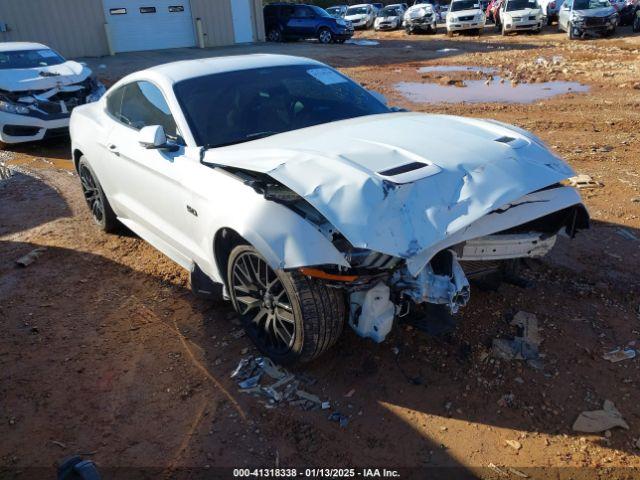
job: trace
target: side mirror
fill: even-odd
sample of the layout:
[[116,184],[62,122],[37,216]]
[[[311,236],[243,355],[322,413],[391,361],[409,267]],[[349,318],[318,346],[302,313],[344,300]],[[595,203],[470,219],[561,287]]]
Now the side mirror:
[[174,144],[168,143],[163,126],[157,125],[143,127],[139,132],[139,136],[138,141],[141,146],[146,149],[160,149],[172,151],[176,151],[179,147]]
[[373,90],[367,90],[372,96],[385,105],[389,104],[388,103],[387,99],[385,96],[378,92]]

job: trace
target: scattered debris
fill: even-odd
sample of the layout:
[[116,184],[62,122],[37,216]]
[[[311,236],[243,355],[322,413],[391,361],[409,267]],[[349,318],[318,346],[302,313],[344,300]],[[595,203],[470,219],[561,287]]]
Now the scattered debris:
[[[311,385],[316,381],[304,375],[297,376],[282,367],[275,364],[267,357],[257,357],[249,356],[240,360],[237,366],[231,374],[231,378],[235,379],[239,388],[243,392],[267,398],[266,408],[273,408],[286,402],[291,406],[297,406],[305,410],[316,410],[320,409],[327,410],[331,408],[331,402],[321,400],[318,396],[300,389],[301,385]],[[268,377],[275,382],[265,385],[264,380]]]
[[374,40],[356,40],[350,39],[343,42],[346,44],[350,44],[362,46],[374,46],[379,45],[379,42]]
[[518,451],[522,448],[522,444],[519,441],[515,440],[506,440],[505,443],[510,447]]
[[585,411],[580,414],[574,423],[572,429],[579,432],[594,433],[604,432],[615,427],[620,427],[628,430],[629,426],[622,417],[621,413],[616,408],[612,401],[605,399],[602,410],[589,411]]
[[339,423],[339,424],[342,428],[346,428],[349,422],[349,421],[348,417],[344,415],[337,411],[334,412],[330,414],[328,418],[330,421],[334,421]]
[[511,340],[505,339],[494,339],[492,345],[492,357],[499,358],[505,360],[526,360],[530,366],[538,369],[542,368],[539,358],[539,346],[542,341],[541,337],[539,333],[538,322],[536,315],[523,311],[519,311],[514,317],[510,324],[517,327],[521,334],[515,337]]
[[23,256],[16,260],[16,264],[21,267],[27,267],[33,263],[46,251],[46,247],[38,247],[27,254]]
[[230,334],[232,338],[239,339],[245,336],[246,333],[244,329],[240,329],[236,331],[235,331]]
[[640,240],[637,236],[627,229],[623,228],[618,228],[616,231],[619,235],[629,240],[636,241],[640,241]]
[[350,398],[354,395],[356,391],[355,389],[352,389],[346,394],[345,395],[346,398]]
[[627,348],[622,349],[620,347],[608,352],[603,355],[603,359],[604,359],[610,362],[615,363],[625,360],[632,359],[636,357],[636,350],[632,348]]
[[590,176],[585,174],[581,174],[568,179],[570,186],[580,189],[584,189],[599,188],[604,186],[603,183],[595,180]]

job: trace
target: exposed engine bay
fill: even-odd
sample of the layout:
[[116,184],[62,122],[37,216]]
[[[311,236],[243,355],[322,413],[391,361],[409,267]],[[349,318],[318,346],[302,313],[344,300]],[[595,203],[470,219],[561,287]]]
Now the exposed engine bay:
[[19,91],[15,92],[0,90],[0,101],[9,102],[15,106],[16,113],[41,117],[55,117],[68,116],[75,107],[98,100],[104,92],[104,87],[91,76],[78,83],[69,85],[61,85],[42,90]]

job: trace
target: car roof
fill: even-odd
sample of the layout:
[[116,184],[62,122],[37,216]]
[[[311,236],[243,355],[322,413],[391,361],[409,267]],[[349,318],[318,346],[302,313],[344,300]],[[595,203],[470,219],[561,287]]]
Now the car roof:
[[356,7],[367,7],[372,5],[370,4],[355,4],[357,5],[353,5],[349,6],[349,8]]
[[155,66],[141,72],[141,74],[147,73],[155,77],[160,77],[169,83],[177,83],[183,80],[212,74],[260,68],[296,65],[311,65],[326,66],[319,62],[308,58],[295,56],[271,54],[252,54],[248,55],[240,55],[216,57],[181,61]]
[[46,49],[50,49],[47,46],[39,43],[29,42],[0,42],[0,52],[16,51],[37,50]]

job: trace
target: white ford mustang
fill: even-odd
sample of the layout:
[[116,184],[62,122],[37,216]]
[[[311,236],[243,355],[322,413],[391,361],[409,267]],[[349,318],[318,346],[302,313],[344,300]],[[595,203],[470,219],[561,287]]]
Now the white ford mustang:
[[423,320],[425,313],[453,314],[469,300],[468,276],[507,260],[544,255],[553,245],[558,234],[569,234],[588,226],[588,215],[576,190],[559,183],[574,173],[529,132],[497,122],[449,116],[399,112],[386,106],[379,95],[370,93],[334,69],[312,60],[287,56],[253,55],[178,62],[134,73],[115,84],[99,102],[74,109],[71,122],[72,153],[93,218],[106,231],[115,231],[121,222],[191,272],[192,289],[197,293],[220,294],[232,301],[250,336],[261,350],[278,362],[311,361],[336,342],[346,321],[360,335],[381,342],[402,316]]

